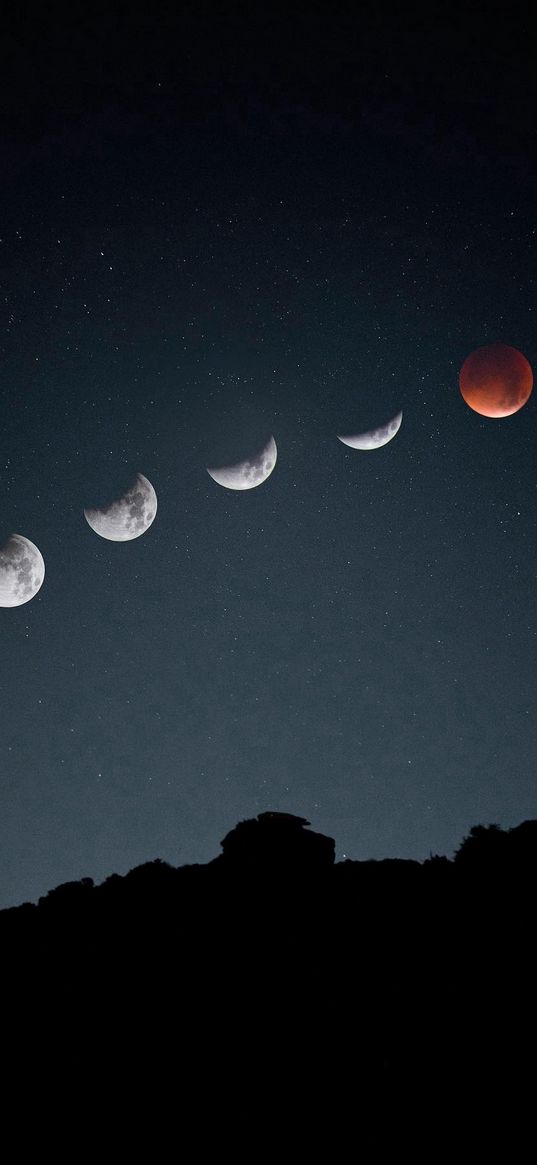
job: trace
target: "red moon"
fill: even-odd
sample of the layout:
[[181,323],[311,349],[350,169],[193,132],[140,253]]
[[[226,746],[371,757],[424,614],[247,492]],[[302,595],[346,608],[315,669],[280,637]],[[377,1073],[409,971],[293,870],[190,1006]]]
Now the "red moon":
[[518,349],[502,343],[493,343],[479,348],[470,354],[463,363],[459,376],[460,391],[464,399],[471,409],[484,416],[492,418],[501,418],[514,414],[525,405],[532,391],[533,385],[533,376],[531,367],[525,356]]

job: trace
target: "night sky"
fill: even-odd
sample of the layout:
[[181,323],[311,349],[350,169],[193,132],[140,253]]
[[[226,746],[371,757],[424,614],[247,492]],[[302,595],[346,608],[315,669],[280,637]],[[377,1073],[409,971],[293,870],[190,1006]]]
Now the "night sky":
[[[366,6],[224,5],[137,7],[96,3],[86,17],[58,6],[15,14],[3,38],[0,217],[0,547],[16,532],[38,545],[47,567],[43,587],[29,603],[1,611],[0,906],[33,900],[59,882],[91,875],[96,881],[158,856],[176,865],[210,860],[235,822],[270,808],[296,813],[337,840],[337,858],[449,856],[473,823],[513,824],[536,815],[537,477],[535,393],[516,415],[492,420],[473,412],[459,394],[458,369],[472,350],[494,341],[515,346],[537,369],[535,83],[528,33],[512,8],[502,23],[428,8],[412,22]],[[106,541],[91,530],[82,511],[121,496],[141,472],[157,490],[158,512],[148,532],[128,543]],[[206,468],[239,461],[258,451],[273,434],[279,454],[273,474],[252,491],[229,491],[211,479]],[[388,445],[367,453],[345,447],[336,436],[379,426],[403,409],[402,429]]]

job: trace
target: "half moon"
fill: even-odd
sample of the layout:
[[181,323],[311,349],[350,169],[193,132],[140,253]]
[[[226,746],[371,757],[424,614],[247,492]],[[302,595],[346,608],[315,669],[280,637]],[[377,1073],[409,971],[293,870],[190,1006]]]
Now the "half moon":
[[84,509],[84,515],[91,528],[100,536],[108,540],[119,542],[132,540],[144,534],[154,521],[157,509],[157,498],[153,486],[143,474],[138,473],[132,485],[123,496],[102,507]]
[[0,551],[0,606],[8,608],[19,606],[29,601],[37,594],[44,580],[45,568],[43,557],[35,544],[22,535],[12,534]]
[[208,472],[215,482],[229,489],[238,490],[246,490],[254,488],[264,482],[272,472],[275,466],[277,458],[277,447],[274,439],[271,435],[268,443],[259,453],[252,457],[236,464],[214,468],[208,468]]
[[379,448],[391,441],[398,432],[402,422],[402,410],[381,427],[354,435],[339,436],[338,439],[343,443],[352,448],[363,450],[370,450]]

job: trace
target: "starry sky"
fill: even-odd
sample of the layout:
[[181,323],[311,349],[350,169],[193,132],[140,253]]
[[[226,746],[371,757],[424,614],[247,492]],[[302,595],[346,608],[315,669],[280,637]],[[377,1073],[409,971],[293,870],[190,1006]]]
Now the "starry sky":
[[[0,612],[2,733],[0,755],[0,907],[35,899],[61,881],[120,873],[158,856],[174,864],[210,860],[235,822],[270,808],[294,812],[337,840],[337,858],[450,855],[473,823],[512,825],[536,814],[537,495],[536,400],[502,421],[480,417],[463,402],[458,371],[471,350],[493,341],[514,345],[536,366],[537,173],[533,119],[535,91],[527,32],[511,10],[503,25],[428,7],[414,24],[369,5],[287,6],[201,3],[161,9],[98,3],[83,17],[59,5],[13,14],[2,47],[0,242],[0,545],[17,532],[40,547],[46,578],[34,600]],[[155,486],[157,517],[143,537],[118,545],[94,534],[82,512],[123,495],[139,471]],[[248,492],[229,491],[211,480],[206,467],[238,461],[259,450],[274,435],[278,462],[267,482]],[[394,441],[368,454],[345,447],[336,436],[381,425],[402,408],[404,421]]]

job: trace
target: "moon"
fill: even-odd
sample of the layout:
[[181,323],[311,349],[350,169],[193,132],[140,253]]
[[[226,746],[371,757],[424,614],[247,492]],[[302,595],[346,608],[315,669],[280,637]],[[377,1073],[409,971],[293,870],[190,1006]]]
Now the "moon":
[[526,403],[532,391],[533,385],[533,375],[531,367],[527,359],[518,349],[502,343],[494,343],[477,348],[465,360],[459,373],[459,384],[461,393],[465,401],[471,409],[481,415],[491,418],[502,418],[518,412]]
[[272,436],[260,452],[250,458],[232,465],[214,468],[208,468],[208,472],[215,482],[229,489],[238,490],[246,490],[254,488],[264,482],[272,472],[275,466],[277,458],[277,446]]
[[157,508],[157,498],[153,486],[143,474],[138,473],[132,485],[123,496],[102,507],[84,509],[84,515],[91,528],[99,535],[108,540],[119,542],[132,540],[144,534],[155,519]]
[[8,608],[19,606],[29,601],[37,594],[44,580],[45,568],[43,557],[35,544],[22,535],[12,534],[0,551],[0,606]]
[[339,436],[338,439],[343,443],[352,448],[363,450],[370,450],[379,448],[391,441],[398,431],[401,425],[403,413],[401,409],[394,417],[381,427],[354,435]]

